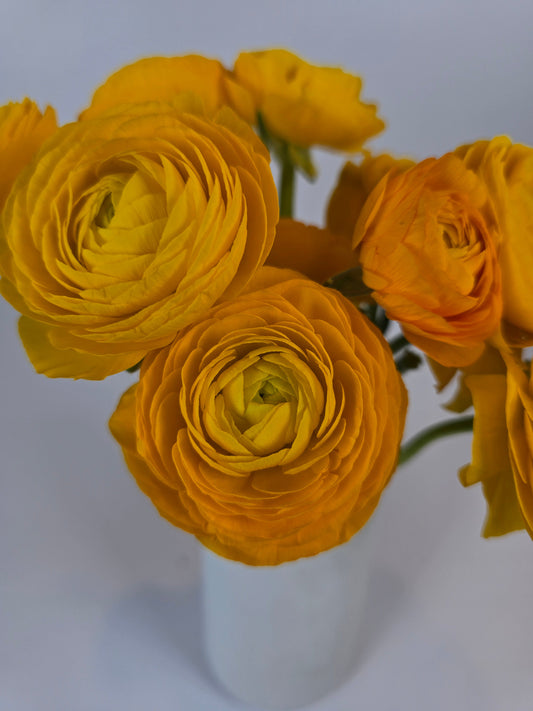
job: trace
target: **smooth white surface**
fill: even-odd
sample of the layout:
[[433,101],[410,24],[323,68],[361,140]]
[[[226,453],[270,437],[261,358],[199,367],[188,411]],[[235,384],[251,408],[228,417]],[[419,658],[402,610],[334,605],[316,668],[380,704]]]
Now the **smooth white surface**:
[[[120,375],[101,383],[50,381],[33,373],[17,340],[15,313],[1,302],[0,499],[0,710],[5,711],[236,711],[248,708],[232,700],[209,675],[201,646],[198,552],[194,541],[159,518],[124,469],[120,453],[107,432],[107,419],[132,376]],[[197,2],[161,1],[4,0],[0,7],[0,103],[26,95],[57,106],[62,122],[71,119],[87,102],[92,89],[115,68],[142,55],[199,52],[231,62],[241,48],[288,46],[313,61],[342,66],[365,77],[364,97],[378,101],[390,127],[374,145],[419,158],[448,151],[460,143],[505,132],[518,141],[533,144],[533,94],[531,90],[533,5],[529,2],[490,0],[335,2],[313,0]],[[363,627],[365,651],[356,675],[329,697],[308,707],[308,711],[426,711],[530,711],[532,704],[531,661],[533,657],[533,548],[528,536],[518,534],[487,542],[478,537],[485,509],[479,489],[462,490],[455,471],[469,459],[469,438],[465,436],[434,446],[396,476],[382,502],[375,522],[376,550],[370,581],[371,605]],[[318,222],[341,159],[319,153],[322,176],[317,186],[299,190],[298,215]],[[412,393],[409,432],[440,416],[429,377],[413,375],[406,381]]]
[[203,580],[202,593],[205,651],[211,669],[220,683],[237,698],[251,704],[271,709],[291,709],[300,707],[323,698],[356,671],[358,657],[364,652],[361,625],[372,602],[367,598],[368,577],[372,551],[372,526],[368,525],[348,542],[318,555],[289,562],[276,566],[250,566],[223,558],[206,549],[201,550]]

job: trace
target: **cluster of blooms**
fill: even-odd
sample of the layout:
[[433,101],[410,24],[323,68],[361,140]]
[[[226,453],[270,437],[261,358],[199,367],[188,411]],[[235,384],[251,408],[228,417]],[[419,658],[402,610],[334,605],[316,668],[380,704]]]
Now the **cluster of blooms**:
[[[0,292],[21,314],[18,331],[35,370],[52,377],[100,379],[140,365],[139,380],[124,394],[109,423],[134,478],[165,518],[191,533],[221,555],[255,565],[270,565],[318,553],[346,541],[367,522],[397,465],[407,405],[401,371],[417,363],[412,346],[425,353],[441,388],[456,379],[458,392],[448,407],[458,412],[475,408],[472,463],[459,473],[464,485],[482,481],[489,508],[484,534],[496,535],[520,528],[533,529],[533,381],[524,348],[533,344],[533,151],[499,136],[417,164],[362,150],[365,142],[384,128],[374,106],[360,101],[361,80],[338,69],[314,67],[283,49],[240,54],[232,70],[201,56],[144,59],[117,71],[95,92],[92,102],[73,123],[58,127],[52,108],[42,113],[30,99],[0,107]],[[359,162],[345,164],[329,201],[325,227],[312,227],[291,219],[293,184],[297,173],[314,174],[309,148],[316,145],[343,152],[360,152]],[[279,199],[270,166],[270,154],[281,163]],[[389,344],[383,335],[391,319],[404,331]]]

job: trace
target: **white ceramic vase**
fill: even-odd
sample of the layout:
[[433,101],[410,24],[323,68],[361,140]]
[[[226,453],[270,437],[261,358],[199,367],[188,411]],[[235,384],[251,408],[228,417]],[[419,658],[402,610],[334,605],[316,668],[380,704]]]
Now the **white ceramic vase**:
[[360,642],[359,628],[364,612],[370,559],[371,527],[367,526],[347,543],[313,557],[270,567],[249,566],[228,560],[203,548],[203,594],[205,649],[212,671],[221,684],[239,699],[265,709],[292,709],[308,704],[332,691],[354,671]]

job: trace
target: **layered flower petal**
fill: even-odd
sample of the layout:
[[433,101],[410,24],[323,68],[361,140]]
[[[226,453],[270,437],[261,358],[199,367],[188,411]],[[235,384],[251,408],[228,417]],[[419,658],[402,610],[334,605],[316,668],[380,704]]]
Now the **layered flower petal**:
[[509,342],[520,347],[533,345],[533,284],[531,276],[533,272],[533,148],[514,143],[503,135],[488,141],[480,141],[457,149],[456,153],[470,169],[474,170],[487,186],[499,223],[502,237],[499,259],[502,275],[502,284],[504,335]]
[[446,155],[439,159],[428,159],[401,174],[384,176],[366,202],[355,228],[353,246],[358,251],[364,281],[373,291],[374,298],[386,311],[389,317],[399,321],[407,338],[436,361],[446,366],[464,366],[477,360],[483,351],[484,343],[498,328],[502,312],[501,277],[497,257],[499,235],[486,190],[482,182],[454,155]]
[[[278,216],[277,196],[264,146],[230,110],[223,110],[213,119],[192,113],[187,102],[173,103],[136,103],[125,109],[59,128],[43,146],[38,157],[20,178],[4,210],[1,232],[0,266],[2,294],[29,319],[47,325],[20,329],[31,359],[44,373],[86,377],[86,362],[74,357],[70,373],[65,372],[67,351],[103,357],[100,368],[89,368],[99,378],[135,364],[145,352],[171,342],[177,330],[203,315],[218,299],[239,293],[264,261],[272,245]],[[58,369],[53,362],[53,348],[57,349]],[[39,354],[40,343],[47,353]]]
[[212,308],[203,320],[182,330],[172,344],[144,358],[139,385],[124,395],[109,425],[122,447],[133,476],[164,517],[193,534],[218,554],[254,565],[269,565],[315,554],[348,540],[367,521],[396,465],[406,410],[406,393],[384,338],[349,302],[333,290],[273,268],[264,268],[248,293]]
[[351,241],[356,223],[363,206],[372,191],[382,178],[390,171],[403,172],[415,164],[412,160],[405,158],[395,158],[387,154],[380,154],[374,155],[365,150],[363,159],[357,164],[351,161],[346,162],[340,173],[335,187],[330,197],[327,208],[326,223],[328,229],[336,234],[343,235]]

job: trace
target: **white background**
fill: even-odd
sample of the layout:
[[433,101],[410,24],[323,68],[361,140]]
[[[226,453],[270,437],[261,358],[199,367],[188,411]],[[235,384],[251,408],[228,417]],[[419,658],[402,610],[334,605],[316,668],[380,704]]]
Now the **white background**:
[[[107,432],[107,419],[133,376],[119,375],[100,383],[52,381],[33,373],[16,335],[16,314],[1,302],[0,494],[0,711],[204,711],[227,711],[247,708],[229,698],[211,678],[202,653],[198,551],[195,540],[161,520],[125,471],[119,450]],[[28,96],[57,108],[61,122],[69,121],[87,104],[94,88],[121,65],[144,55],[200,53],[231,63],[240,50],[284,46],[319,64],[339,65],[364,77],[364,99],[378,101],[389,128],[373,146],[418,158],[441,154],[464,142],[505,133],[518,142],[533,144],[532,40],[533,5],[530,1],[450,0],[446,2],[383,0],[371,2],[314,0],[195,2],[141,0],[3,0],[0,9],[0,104]],[[468,435],[433,446],[396,476],[380,506],[373,531],[376,541],[360,666],[351,681],[312,708],[318,711],[369,709],[376,711],[528,711],[533,707],[531,667],[533,656],[533,544],[524,533],[486,542],[479,537],[485,509],[479,489],[462,490],[455,471],[470,458]],[[326,198],[342,160],[319,153],[322,177],[315,187],[299,191],[298,215],[320,223]],[[428,374],[407,377],[411,398],[408,433],[441,416]]]

